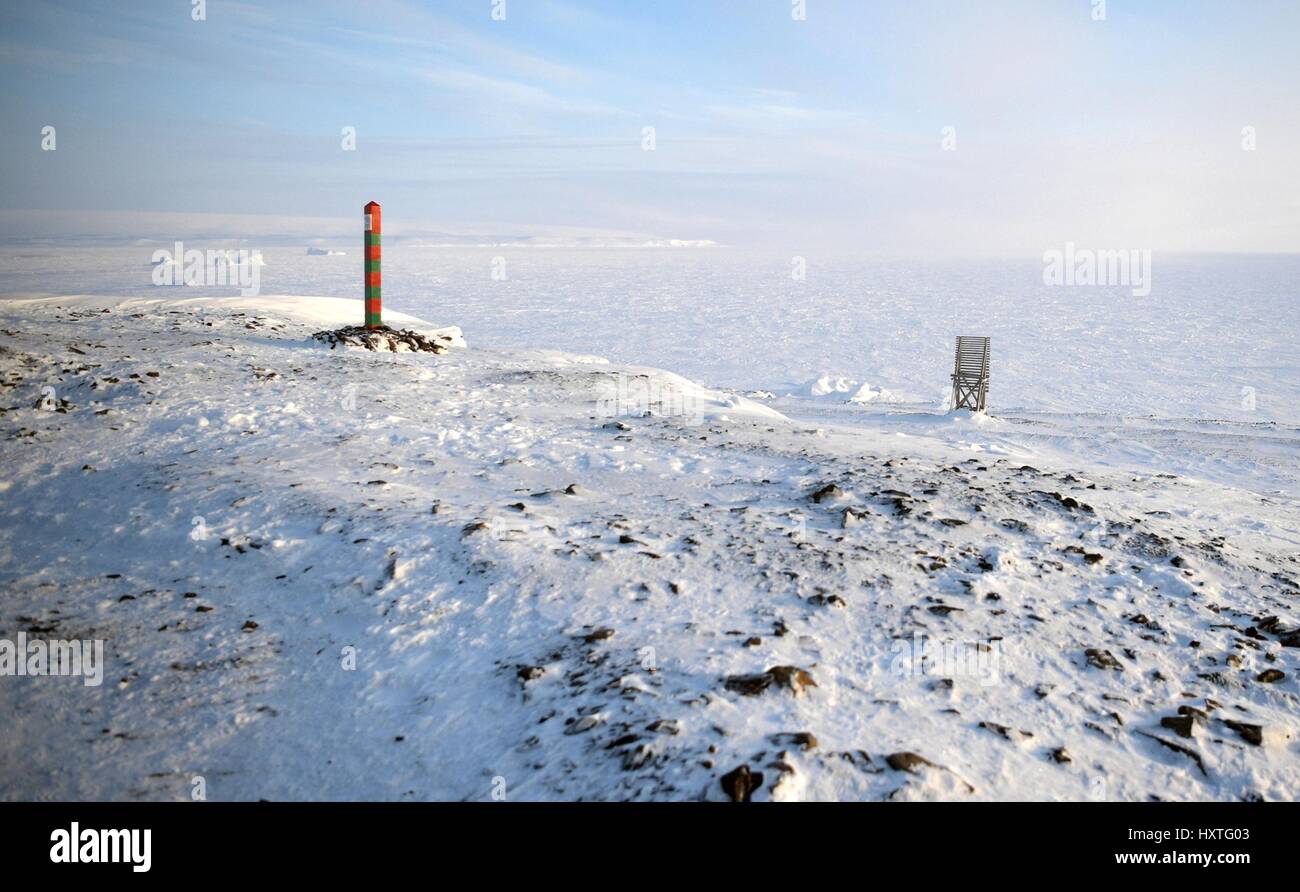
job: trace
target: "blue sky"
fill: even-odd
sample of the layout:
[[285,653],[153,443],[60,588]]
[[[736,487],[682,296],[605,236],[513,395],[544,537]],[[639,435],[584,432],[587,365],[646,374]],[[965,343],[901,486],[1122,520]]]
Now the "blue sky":
[[[571,227],[799,248],[814,245],[930,255],[1035,253],[1065,241],[1171,250],[1300,250],[1300,60],[1300,3],[1107,0],[1105,21],[1093,20],[1094,0],[1003,2],[806,0],[806,21],[791,18],[792,0],[593,2],[574,0],[507,0],[505,21],[492,20],[493,1],[206,2],[206,21],[193,21],[191,0],[5,4],[0,11],[0,164],[0,237],[49,232],[165,237],[181,218],[211,235],[346,233],[364,200],[379,199],[390,227],[413,232]],[[56,126],[57,151],[41,152],[41,127]],[[344,126],[356,127],[356,152],[339,146]],[[1242,150],[1242,127],[1255,128],[1256,150]],[[641,149],[646,126],[655,127],[655,151]],[[941,147],[944,127],[955,130],[956,150]]]

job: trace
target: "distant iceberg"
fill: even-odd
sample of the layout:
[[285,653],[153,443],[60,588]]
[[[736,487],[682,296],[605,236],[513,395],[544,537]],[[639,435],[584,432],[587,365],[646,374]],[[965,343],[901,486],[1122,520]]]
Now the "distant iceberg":
[[346,252],[340,250],[326,249],[314,247],[309,247],[306,253],[310,256],[346,256]]

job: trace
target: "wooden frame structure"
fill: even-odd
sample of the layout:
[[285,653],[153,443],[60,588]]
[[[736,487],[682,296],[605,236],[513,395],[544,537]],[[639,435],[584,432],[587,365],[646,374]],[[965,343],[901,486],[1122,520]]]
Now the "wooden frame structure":
[[990,337],[958,336],[956,340],[955,364],[952,381],[953,408],[982,412],[986,411],[986,402],[990,373]]

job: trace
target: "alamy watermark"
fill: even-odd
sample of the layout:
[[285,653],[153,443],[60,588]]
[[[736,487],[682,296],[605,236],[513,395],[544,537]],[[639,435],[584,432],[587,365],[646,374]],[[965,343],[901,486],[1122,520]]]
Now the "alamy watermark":
[[683,417],[688,425],[698,425],[704,421],[704,404],[699,394],[692,389],[683,389],[671,381],[647,376],[628,376],[620,371],[612,389],[606,388],[605,395],[597,401],[597,411],[601,416],[610,418],[655,416],[662,417]]
[[0,676],[59,676],[82,677],[84,686],[96,687],[102,684],[104,665],[104,640],[28,639],[26,632],[18,632],[16,640],[0,639]]
[[977,679],[981,686],[993,686],[1001,683],[1001,640],[994,639],[974,642],[936,639],[919,633],[914,633],[911,639],[896,639],[891,646],[894,655],[890,665],[891,673],[900,676],[926,676],[951,679],[961,677]]
[[173,250],[157,249],[150,258],[153,264],[152,283],[159,286],[239,286],[241,297],[254,296],[260,294],[260,269],[263,264],[261,252],[255,249],[221,250],[210,249],[205,252],[197,249],[186,250],[182,241],[176,241]]
[[71,822],[69,829],[56,829],[50,835],[51,846],[49,859],[54,863],[131,863],[133,872],[142,873],[151,869],[151,829],[107,829],[81,828],[78,822]]
[[1151,292],[1152,279],[1151,251],[1147,249],[1094,250],[1077,248],[1074,242],[1067,242],[1064,250],[1050,249],[1043,254],[1043,282],[1050,286],[1131,286],[1133,297],[1147,297]]

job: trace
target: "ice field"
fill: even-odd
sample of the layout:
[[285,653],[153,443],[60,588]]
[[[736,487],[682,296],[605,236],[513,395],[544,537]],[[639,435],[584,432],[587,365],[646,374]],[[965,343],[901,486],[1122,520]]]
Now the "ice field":
[[[782,254],[727,248],[426,247],[426,240],[385,244],[384,306],[459,325],[475,347],[557,349],[668,369],[708,386],[757,394],[786,413],[931,431],[948,394],[955,334],[990,335],[994,341],[990,414],[1005,421],[985,428],[986,436],[1086,453],[1094,461],[1182,472],[1269,491],[1297,487],[1296,453],[1300,424],[1300,258],[1286,255],[1154,256],[1150,295],[1136,298],[1129,287],[1045,286],[1042,261],[877,261],[804,251]],[[128,246],[0,250],[0,293],[160,296],[149,280],[155,243]],[[262,248],[261,293],[358,297],[359,246],[331,241],[311,244],[343,254],[308,255],[306,246]],[[185,296],[231,294],[232,289],[186,288]],[[795,257],[804,260],[805,279],[793,278]]]

